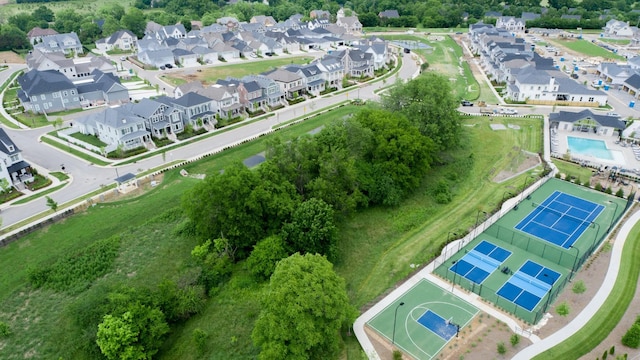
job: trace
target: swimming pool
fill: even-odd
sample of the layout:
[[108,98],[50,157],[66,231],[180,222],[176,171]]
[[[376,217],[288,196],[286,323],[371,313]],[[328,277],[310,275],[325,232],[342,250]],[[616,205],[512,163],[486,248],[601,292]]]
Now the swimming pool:
[[572,154],[577,154],[588,155],[605,160],[614,160],[614,157],[612,153],[607,147],[605,142],[601,140],[596,140],[584,138],[568,136],[567,138],[568,142],[568,146]]

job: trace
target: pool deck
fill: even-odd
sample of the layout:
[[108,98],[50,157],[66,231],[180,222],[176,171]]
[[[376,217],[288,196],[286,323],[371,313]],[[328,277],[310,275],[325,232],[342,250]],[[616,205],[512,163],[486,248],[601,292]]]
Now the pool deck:
[[618,166],[625,169],[632,170],[636,169],[640,171],[640,161],[637,160],[631,146],[622,142],[618,143],[618,136],[605,136],[586,132],[574,131],[552,130],[551,135],[551,153],[561,157],[568,152],[568,136],[596,140],[600,140],[605,142],[608,149],[614,151],[619,151],[623,158],[617,158],[614,153],[614,160],[601,159],[593,156],[574,153],[571,153],[571,159],[583,162],[587,165]]

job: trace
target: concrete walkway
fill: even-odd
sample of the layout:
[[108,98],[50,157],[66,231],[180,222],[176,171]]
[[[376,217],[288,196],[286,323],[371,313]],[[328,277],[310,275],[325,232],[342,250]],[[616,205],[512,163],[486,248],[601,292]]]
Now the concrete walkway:
[[623,248],[631,230],[640,220],[640,211],[633,214],[622,226],[616,237],[612,250],[611,258],[606,275],[601,287],[590,302],[576,318],[564,327],[548,337],[524,349],[513,357],[514,360],[527,360],[557,345],[567,339],[581,329],[594,315],[602,306],[613,289],[617,277],[620,269],[620,264]]

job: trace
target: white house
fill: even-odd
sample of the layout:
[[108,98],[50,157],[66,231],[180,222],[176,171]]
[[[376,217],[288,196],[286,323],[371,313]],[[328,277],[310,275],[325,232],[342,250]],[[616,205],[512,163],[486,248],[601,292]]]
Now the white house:
[[24,182],[28,182],[32,180],[30,165],[23,158],[20,150],[9,137],[7,133],[2,129],[0,127],[0,179],[6,179],[6,185],[11,186]]
[[513,32],[524,32],[526,25],[524,20],[520,18],[516,18],[511,16],[502,16],[497,18],[496,25],[495,27],[498,29],[504,29]]
[[114,33],[108,37],[102,39],[96,40],[95,44],[97,50],[103,52],[110,51],[114,49],[125,51],[133,51],[137,42],[137,38],[135,34],[128,30],[119,30]]
[[616,116],[611,116],[595,113],[590,110],[586,109],[579,112],[560,111],[549,115],[549,122],[551,127],[566,131],[573,131],[590,132],[605,136],[619,136],[621,131],[625,130],[625,124]]
[[605,35],[614,36],[620,36],[629,37],[634,34],[634,27],[630,26],[628,22],[619,21],[614,19],[608,21],[603,29]]

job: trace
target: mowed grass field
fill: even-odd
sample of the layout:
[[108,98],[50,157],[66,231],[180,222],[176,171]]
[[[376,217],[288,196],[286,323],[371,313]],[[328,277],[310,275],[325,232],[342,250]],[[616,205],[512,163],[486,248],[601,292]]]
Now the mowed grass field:
[[601,57],[605,59],[624,60],[625,58],[594,44],[589,41],[582,39],[569,38],[567,39],[549,39],[549,41],[559,46],[564,47],[575,52],[582,54],[589,57]]
[[213,84],[219,79],[224,79],[228,77],[241,77],[253,74],[257,74],[286,65],[295,64],[307,64],[314,58],[310,56],[298,56],[294,57],[251,59],[238,63],[212,67],[205,67],[198,71],[191,69],[172,73],[169,75],[161,75],[162,79],[174,85],[179,85],[192,81],[199,80],[206,84]]
[[122,5],[126,9],[133,6],[134,0],[68,0],[56,2],[36,3],[27,3],[17,4],[15,0],[4,0],[0,6],[0,18],[5,19],[5,20],[9,17],[23,12],[30,13],[34,10],[43,5],[49,8],[55,13],[62,10],[72,9],[79,13],[94,14],[101,8],[114,4]]
[[[77,350],[77,334],[73,334],[71,306],[84,298],[103,296],[106,288],[118,283],[134,286],[152,287],[165,278],[177,280],[191,265],[190,252],[195,244],[193,239],[175,235],[174,230],[182,221],[179,211],[180,195],[200,180],[181,177],[175,171],[167,173],[162,184],[143,196],[125,201],[99,205],[0,249],[0,266],[13,270],[0,273],[0,320],[9,323],[14,334],[0,341],[7,359],[22,359],[27,354],[35,358],[87,358]],[[340,223],[339,258],[335,265],[336,271],[345,278],[352,303],[359,308],[371,302],[413,271],[412,264],[420,266],[432,258],[449,231],[464,232],[472,226],[478,209],[489,212],[497,206],[505,190],[514,191],[523,182],[520,176],[500,184],[490,182],[493,173],[508,165],[509,161],[504,155],[517,145],[531,151],[539,151],[541,135],[541,121],[532,119],[507,119],[509,123],[519,125],[521,130],[491,131],[487,117],[464,119],[462,148],[440,156],[444,165],[434,169],[414,195],[395,208],[369,208]],[[202,312],[185,323],[174,328],[157,357],[161,359],[254,359],[259,351],[252,345],[250,334],[260,309],[259,299],[266,283],[257,283],[245,272],[244,264],[236,264],[234,277],[211,298]],[[26,283],[26,269],[30,266],[54,261],[64,254],[78,250],[97,240],[119,233],[123,240],[113,271],[99,279],[86,291],[78,295],[31,289]],[[190,174],[218,172],[232,161],[241,161],[264,150],[267,136],[185,167]],[[362,107],[344,107],[275,133],[285,139],[305,134],[330,121],[350,115]],[[433,200],[432,185],[441,180],[450,182],[454,200],[448,204],[438,204]],[[355,338],[347,336],[343,359],[362,359],[362,352]],[[204,355],[194,352],[193,331],[198,327],[209,334]]]

